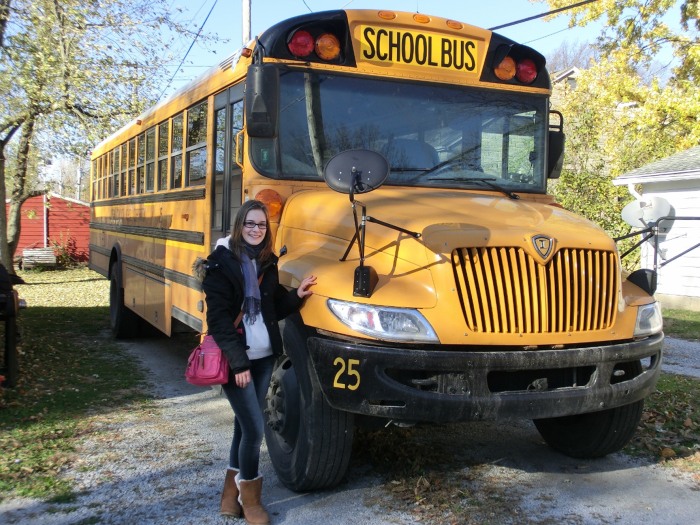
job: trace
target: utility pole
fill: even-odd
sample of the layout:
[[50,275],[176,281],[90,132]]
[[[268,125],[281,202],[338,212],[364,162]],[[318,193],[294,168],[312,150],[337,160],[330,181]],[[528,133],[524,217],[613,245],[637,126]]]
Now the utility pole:
[[251,0],[242,0],[242,23],[243,25],[242,30],[243,40],[242,44],[245,46],[251,39]]

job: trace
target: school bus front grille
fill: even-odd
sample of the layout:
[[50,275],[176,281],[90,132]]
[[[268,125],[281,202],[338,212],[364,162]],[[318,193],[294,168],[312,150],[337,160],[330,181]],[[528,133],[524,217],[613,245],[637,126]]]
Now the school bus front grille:
[[454,273],[466,323],[472,331],[486,333],[522,333],[527,334],[577,332],[608,329],[615,323],[618,274],[617,258],[615,252],[577,249],[563,249],[558,251],[546,265],[542,265],[522,249],[512,247],[456,249],[452,254]]

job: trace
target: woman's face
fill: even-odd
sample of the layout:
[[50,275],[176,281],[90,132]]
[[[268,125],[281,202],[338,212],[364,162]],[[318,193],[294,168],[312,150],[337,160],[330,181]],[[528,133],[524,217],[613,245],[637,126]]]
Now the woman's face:
[[247,213],[243,227],[242,234],[243,239],[249,244],[255,246],[261,243],[264,239],[266,234],[267,226],[265,213],[259,209],[252,209]]

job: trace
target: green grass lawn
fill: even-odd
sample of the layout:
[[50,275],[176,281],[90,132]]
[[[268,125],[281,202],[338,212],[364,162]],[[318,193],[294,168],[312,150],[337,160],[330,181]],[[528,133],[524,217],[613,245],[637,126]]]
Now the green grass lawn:
[[77,440],[90,430],[90,414],[112,407],[124,406],[145,399],[140,389],[142,375],[132,361],[126,358],[109,336],[108,281],[90,270],[77,269],[68,271],[22,272],[26,284],[16,288],[29,307],[21,311],[18,322],[21,339],[19,345],[20,375],[16,388],[3,390],[0,401],[0,500],[7,496],[22,496],[65,499],[71,497],[71,487],[57,475],[72,462]]
[[667,309],[663,309],[662,312],[664,320],[664,331],[666,335],[677,338],[696,341],[700,340],[700,312],[689,311],[685,310]]

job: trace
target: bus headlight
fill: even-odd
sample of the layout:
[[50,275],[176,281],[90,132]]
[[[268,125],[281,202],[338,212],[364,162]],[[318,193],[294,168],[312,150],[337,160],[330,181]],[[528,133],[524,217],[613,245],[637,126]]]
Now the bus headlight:
[[658,302],[656,302],[646,305],[640,306],[638,310],[636,323],[634,333],[634,337],[648,336],[659,332],[663,329],[663,324],[661,312]]
[[430,325],[421,313],[414,309],[395,308],[353,303],[329,299],[326,303],[335,316],[345,325],[359,332],[381,340],[392,341],[427,343],[431,342],[438,343],[439,339]]

